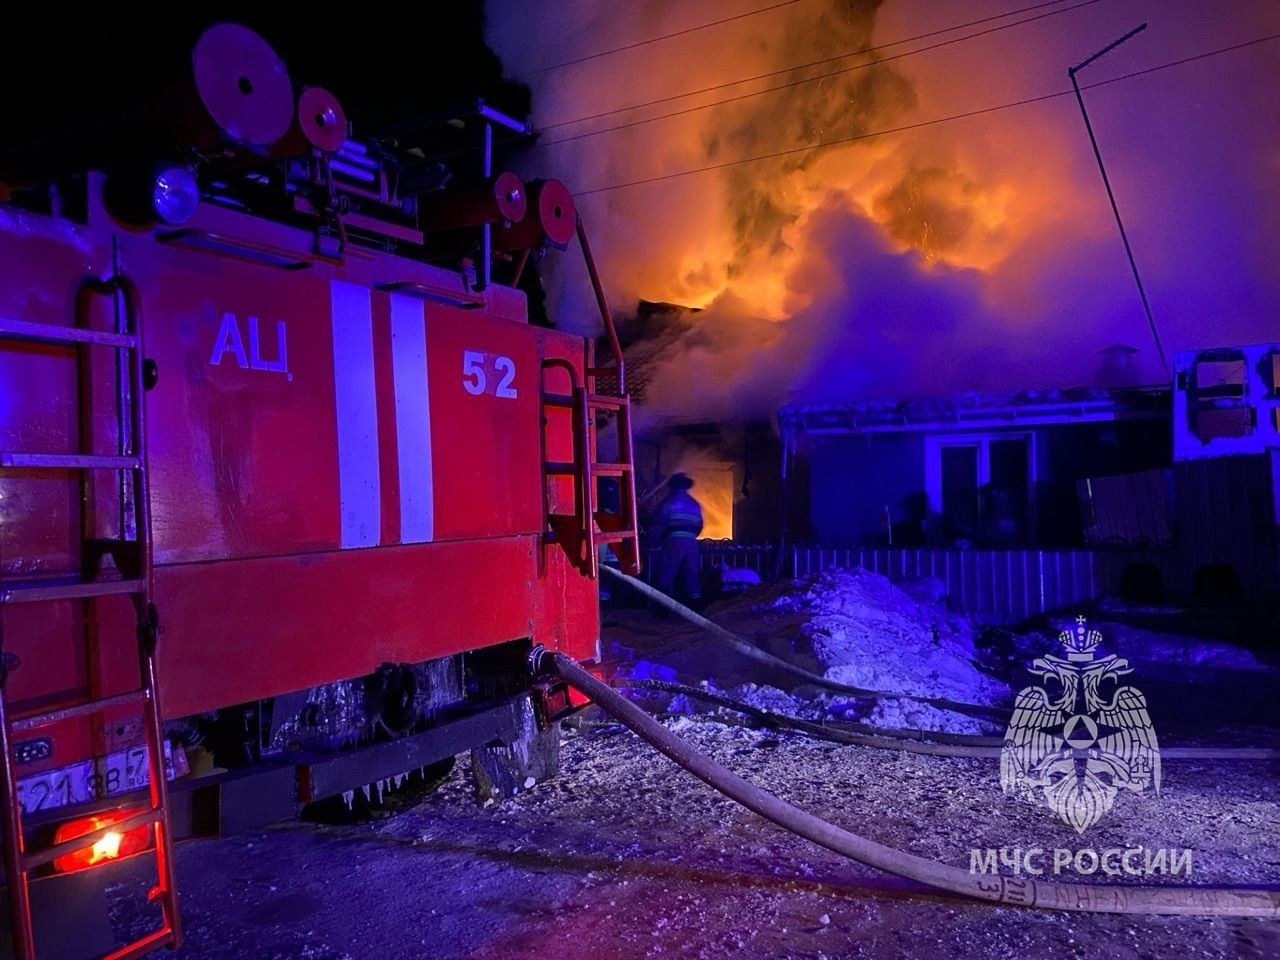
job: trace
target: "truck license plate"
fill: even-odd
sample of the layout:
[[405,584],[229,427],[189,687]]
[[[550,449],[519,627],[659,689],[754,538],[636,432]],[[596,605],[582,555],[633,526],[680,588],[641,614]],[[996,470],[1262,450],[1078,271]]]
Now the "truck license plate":
[[[18,783],[18,799],[24,815],[145,788],[149,783],[146,745],[139,745],[101,757],[21,779]],[[166,773],[169,780],[188,772],[184,751],[173,751],[167,740],[164,745]]]

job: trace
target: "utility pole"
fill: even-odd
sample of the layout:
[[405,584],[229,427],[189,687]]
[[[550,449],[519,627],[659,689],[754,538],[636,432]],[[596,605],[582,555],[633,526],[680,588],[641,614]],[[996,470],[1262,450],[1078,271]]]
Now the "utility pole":
[[1078,72],[1147,28],[1145,22],[1080,63],[1067,69],[1079,105],[1123,244],[1165,375],[1170,377],[1170,370],[1149,302],[1115,197],[1091,123],[1077,78]]

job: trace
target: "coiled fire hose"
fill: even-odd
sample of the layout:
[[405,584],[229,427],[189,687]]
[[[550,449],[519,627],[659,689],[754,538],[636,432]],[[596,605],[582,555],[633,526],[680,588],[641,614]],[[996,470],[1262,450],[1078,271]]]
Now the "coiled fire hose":
[[748,658],[774,669],[786,672],[809,684],[852,696],[867,699],[906,699],[962,713],[1007,721],[1011,711],[1004,708],[973,704],[942,698],[867,689],[840,683],[786,661],[769,653],[695,612],[643,581],[603,563],[599,568],[625,583],[664,608],[707,631]]
[[1280,890],[1197,886],[1144,886],[1053,883],[1026,877],[991,874],[978,874],[891,848],[836,826],[760,788],[707,757],[565,655],[542,650],[534,658],[534,670],[556,674],[675,763],[727,797],[785,829],[830,850],[872,867],[971,898],[1007,905],[1082,912],[1169,915],[1280,917]]
[[[814,738],[837,743],[939,756],[967,758],[999,758],[1004,738],[919,730],[881,729],[860,724],[836,727],[758,707],[705,689],[667,681],[647,679],[625,679],[624,685],[680,694],[714,704],[757,719],[773,727],[793,730]],[[1161,760],[1268,760],[1280,757],[1280,750],[1269,748],[1186,747],[1161,746],[1160,751]]]

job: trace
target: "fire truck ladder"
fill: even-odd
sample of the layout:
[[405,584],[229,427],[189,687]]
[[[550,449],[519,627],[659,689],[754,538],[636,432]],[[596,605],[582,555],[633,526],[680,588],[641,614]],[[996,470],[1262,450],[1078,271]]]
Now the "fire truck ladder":
[[[89,280],[80,289],[76,304],[77,324],[69,327],[0,319],[0,339],[77,347],[106,347],[115,351],[119,455],[0,452],[0,468],[46,469],[79,471],[84,484],[93,471],[109,471],[132,481],[133,539],[124,528],[118,541],[85,540],[82,552],[84,576],[67,581],[0,582],[0,614],[8,604],[88,600],[109,595],[130,595],[138,617],[140,688],[123,693],[84,700],[46,712],[11,719],[5,697],[10,660],[0,652],[0,782],[3,789],[3,845],[15,956],[20,960],[35,959],[29,882],[31,873],[66,855],[95,846],[108,836],[151,825],[158,880],[148,896],[162,904],[161,928],[107,955],[109,960],[139,957],[161,946],[179,947],[182,938],[172,854],[172,835],[155,660],[158,620],[152,593],[152,554],[144,402],[148,378],[143,352],[139,290],[130,279],[118,275],[107,281]],[[64,721],[136,704],[143,706],[150,782],[148,805],[116,808],[123,817],[106,826],[34,851],[27,849],[15,772],[14,737]],[[92,297],[122,297],[124,308],[116,333],[91,329],[85,321]],[[120,575],[115,577],[100,576],[102,554],[111,553]]]
[[[599,575],[599,545],[609,545],[625,572],[634,575],[639,573],[638,526],[630,418],[629,397],[594,392],[594,369],[588,368],[587,383],[580,383],[575,368],[566,360],[548,359],[543,361],[543,372],[560,368],[569,374],[571,394],[549,393],[544,385],[542,397],[544,425],[549,421],[549,409],[560,408],[569,410],[572,419],[573,461],[546,461],[545,468],[548,477],[569,476],[574,477],[574,514],[549,514],[552,539],[566,548],[583,574],[596,579]],[[603,462],[594,460],[596,419],[598,411],[616,415],[619,456],[617,462]],[[618,512],[600,510],[598,482],[601,477],[617,479],[619,496]]]
[[[624,572],[634,576],[640,573],[639,529],[630,398],[627,394],[623,353],[580,217],[575,226],[607,337],[612,365],[598,366],[593,363],[593,351],[588,347],[582,381],[569,361],[553,358],[542,361],[542,392],[544,447],[550,408],[569,409],[572,419],[573,461],[544,463],[547,477],[573,476],[575,508],[573,514],[549,514],[552,538],[568,550],[582,572],[593,579],[599,576],[599,545],[609,545]],[[615,415],[618,455],[616,463],[595,461],[597,413]],[[617,513],[600,509],[597,478],[617,479],[619,500]],[[546,372],[557,368],[567,372],[571,388],[570,395],[549,393],[546,384]],[[608,391],[600,381],[611,381]]]

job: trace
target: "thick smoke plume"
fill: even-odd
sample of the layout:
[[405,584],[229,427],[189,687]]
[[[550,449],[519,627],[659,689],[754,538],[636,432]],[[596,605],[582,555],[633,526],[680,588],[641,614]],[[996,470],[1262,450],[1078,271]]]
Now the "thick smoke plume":
[[[958,5],[909,0],[810,0],[556,69],[548,67],[767,6],[721,0],[693,5],[667,0],[632,4],[577,0],[551,5],[495,0],[487,5],[490,41],[511,75],[532,85],[539,142],[519,172],[560,176],[576,191],[616,308],[644,299],[705,308],[670,330],[645,398],[649,410],[667,419],[768,418],[786,400],[806,402],[1088,384],[1096,378],[1100,349],[1117,342],[1137,346],[1140,375],[1150,383],[1164,380],[1075,102],[1067,97],[869,139],[851,138],[1069,88],[1065,70],[1145,19],[1152,27],[1080,75],[1087,84],[1280,31],[1280,6],[1260,0],[1222,6],[1190,0],[1101,0],[1072,11],[1078,0],[816,67],[804,65],[1026,6],[1011,0]],[[1271,42],[1085,92],[1167,351],[1275,338],[1280,314],[1280,282],[1272,266],[1280,231],[1280,156],[1267,115],[1274,113],[1280,44]],[[550,279],[550,306],[563,323],[592,316],[585,277],[570,257]],[[769,78],[577,123],[566,122],[763,73]],[[905,50],[1061,9],[1052,16],[898,60]],[[786,84],[784,89],[650,122],[649,118]],[[628,187],[618,185],[719,164],[720,169]],[[785,152],[782,156],[743,165],[732,160]]]

